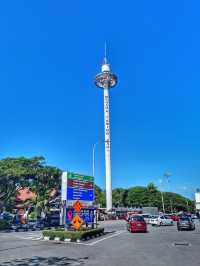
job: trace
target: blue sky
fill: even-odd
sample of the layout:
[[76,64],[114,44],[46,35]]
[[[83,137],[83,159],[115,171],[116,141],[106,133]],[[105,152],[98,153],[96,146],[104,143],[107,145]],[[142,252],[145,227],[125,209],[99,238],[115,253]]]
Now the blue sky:
[[[200,5],[198,1],[102,1],[18,1],[1,1],[0,6],[0,85],[1,95],[0,114],[1,118],[0,143],[0,158],[8,156],[27,156],[42,155],[46,157],[48,164],[52,164],[66,170],[88,174],[92,174],[92,145],[104,137],[103,118],[103,92],[94,86],[94,77],[100,70],[104,49],[104,42],[107,41],[109,58],[112,70],[118,75],[119,83],[110,93],[111,123],[111,140],[113,187],[128,187],[136,185],[145,185],[152,181],[159,185],[159,180],[166,170],[172,173],[169,185],[165,184],[165,189],[178,192],[193,197],[193,191],[200,186],[200,126],[199,122],[200,110],[200,28],[199,11]],[[105,187],[104,154],[104,146],[102,142],[96,148],[96,184]]]

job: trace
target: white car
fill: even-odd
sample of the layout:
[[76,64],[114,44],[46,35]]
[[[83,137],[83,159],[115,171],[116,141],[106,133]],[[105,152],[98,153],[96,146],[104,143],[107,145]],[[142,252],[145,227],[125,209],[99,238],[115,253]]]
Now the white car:
[[152,216],[149,214],[142,214],[141,216],[143,217],[146,223],[150,223],[149,222]]
[[165,215],[162,215],[158,216],[157,217],[155,216],[150,219],[149,223],[153,225],[151,226],[155,226],[168,225],[173,225],[173,220],[167,216]]

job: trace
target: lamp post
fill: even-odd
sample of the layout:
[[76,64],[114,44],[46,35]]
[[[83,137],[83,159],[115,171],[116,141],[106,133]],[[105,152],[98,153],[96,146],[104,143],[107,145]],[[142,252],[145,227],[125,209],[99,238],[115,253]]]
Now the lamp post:
[[[185,196],[187,209],[187,213],[189,213],[189,203],[187,197],[188,196]],[[187,186],[186,186],[184,186],[183,189],[185,193],[190,190],[189,189]]]
[[101,140],[97,141],[97,142],[93,144],[92,151],[92,174],[94,178],[95,176],[95,159],[96,155],[95,157],[96,147],[97,145],[104,142],[105,144],[105,141],[104,140]]
[[[161,183],[163,186],[164,180],[165,178],[168,184],[169,182],[169,178],[172,174],[168,172],[165,172],[163,175],[162,180],[161,178]],[[161,187],[161,195],[162,205],[163,213],[165,213],[165,206],[163,192]],[[171,204],[171,208],[172,210],[172,206]]]
[[161,196],[162,204],[163,214],[165,214],[165,207],[163,193],[161,189]]
[[186,198],[187,209],[187,213],[189,213],[189,204],[187,199]]
[[94,178],[95,176],[95,155],[96,147],[99,143],[103,141],[104,140],[99,140],[101,141],[97,141],[97,142],[93,144],[92,153],[92,174]]

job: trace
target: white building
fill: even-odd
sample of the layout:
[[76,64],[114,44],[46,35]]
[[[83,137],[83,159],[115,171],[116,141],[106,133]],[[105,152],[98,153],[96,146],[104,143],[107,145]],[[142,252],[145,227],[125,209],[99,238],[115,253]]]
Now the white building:
[[200,189],[197,189],[196,193],[195,194],[195,202],[196,210],[199,211],[200,211]]

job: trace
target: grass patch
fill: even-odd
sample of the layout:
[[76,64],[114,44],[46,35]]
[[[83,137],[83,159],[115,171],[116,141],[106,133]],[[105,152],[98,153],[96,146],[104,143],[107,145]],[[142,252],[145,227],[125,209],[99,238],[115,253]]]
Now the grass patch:
[[75,241],[78,239],[80,240],[90,238],[99,234],[105,233],[104,232],[104,228],[99,228],[97,229],[93,229],[81,231],[75,231],[51,230],[45,230],[42,232],[44,237],[50,237],[50,239],[55,239],[53,238],[58,237],[62,240],[67,239],[72,239],[70,240]]

